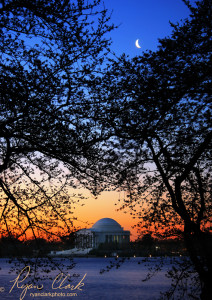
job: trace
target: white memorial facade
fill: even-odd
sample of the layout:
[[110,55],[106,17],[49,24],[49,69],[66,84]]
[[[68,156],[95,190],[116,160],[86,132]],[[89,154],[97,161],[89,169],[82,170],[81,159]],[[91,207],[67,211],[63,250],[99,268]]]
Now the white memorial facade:
[[103,218],[96,222],[91,228],[87,229],[82,229],[77,232],[76,233],[76,247],[81,249],[86,248],[90,248],[94,249],[98,248],[99,245],[102,244],[116,243],[120,245],[126,244],[130,242],[130,231],[126,231],[121,227],[119,223],[114,220],[110,218]]

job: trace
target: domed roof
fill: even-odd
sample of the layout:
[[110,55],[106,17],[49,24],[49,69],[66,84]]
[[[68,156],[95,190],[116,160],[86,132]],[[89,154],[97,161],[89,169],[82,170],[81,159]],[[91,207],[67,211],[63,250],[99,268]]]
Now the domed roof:
[[115,219],[107,218],[102,218],[94,224],[91,228],[92,231],[110,232],[119,231],[123,231],[123,230],[119,223],[114,220]]

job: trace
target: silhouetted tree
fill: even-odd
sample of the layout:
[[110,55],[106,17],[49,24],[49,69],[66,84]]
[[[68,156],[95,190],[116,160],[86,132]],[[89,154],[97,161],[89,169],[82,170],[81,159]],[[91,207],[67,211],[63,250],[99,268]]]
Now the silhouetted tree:
[[161,40],[157,51],[144,53],[140,56],[130,59],[124,55],[114,62],[103,78],[99,78],[100,86],[93,91],[97,98],[106,101],[98,118],[103,126],[108,126],[113,138],[107,146],[116,149],[117,157],[114,167],[116,178],[114,182],[127,192],[123,206],[131,208],[132,213],[141,219],[140,226],[155,230],[160,234],[168,230],[170,235],[175,234],[176,227],[183,232],[186,246],[192,262],[199,276],[202,292],[201,299],[209,299],[212,294],[211,280],[212,276],[212,247],[210,230],[212,205],[210,196],[211,192],[211,87],[211,77],[212,47],[211,40],[212,4],[211,0],[197,1],[195,8],[189,5],[189,1],[185,1],[190,8],[191,16],[182,24],[172,25],[173,29],[171,36]]
[[24,243],[23,243],[14,237],[13,236],[7,237],[9,236],[5,236],[0,239],[0,256],[4,257],[17,256],[25,255],[27,251],[25,246]]
[[154,238],[150,235],[152,234],[146,234],[142,237],[141,242],[143,245],[152,246],[154,243]]
[[109,18],[101,0],[86,1],[82,0],[60,0],[5,0],[0,2],[0,75],[1,79],[0,96],[0,205],[1,235],[8,234],[23,238],[31,235],[35,237],[40,236],[68,234],[72,225],[74,207],[83,197],[70,193],[69,187],[75,187],[82,185],[90,189],[94,194],[98,192],[97,179],[100,174],[97,167],[98,156],[102,154],[96,143],[102,139],[102,133],[98,130],[92,118],[95,112],[88,113],[88,87],[92,84],[95,74],[100,74],[102,65],[109,50],[110,41],[104,35],[112,30],[114,26],[109,24]]

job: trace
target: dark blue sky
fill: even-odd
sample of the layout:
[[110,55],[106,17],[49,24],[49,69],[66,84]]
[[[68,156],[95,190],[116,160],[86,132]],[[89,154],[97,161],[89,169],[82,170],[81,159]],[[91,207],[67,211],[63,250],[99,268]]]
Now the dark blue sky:
[[[171,33],[171,27],[168,20],[175,23],[189,16],[190,11],[189,10],[182,0],[104,0],[105,5],[110,11],[113,10],[112,19],[113,23],[120,24],[120,27],[110,34],[113,41],[112,49],[119,55],[125,53],[132,57],[140,54],[146,50],[156,50],[158,43],[158,39],[167,36]],[[136,39],[139,39],[139,44],[141,45],[141,49],[137,49],[135,46]],[[193,3],[196,1],[192,0],[189,2]]]

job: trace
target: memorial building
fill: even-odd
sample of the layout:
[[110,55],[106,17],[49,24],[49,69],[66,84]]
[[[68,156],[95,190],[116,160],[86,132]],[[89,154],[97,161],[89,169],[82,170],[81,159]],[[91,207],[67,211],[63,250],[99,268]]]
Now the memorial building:
[[76,239],[75,243],[77,248],[88,248],[97,249],[101,243],[102,244],[116,243],[119,245],[124,245],[129,243],[130,241],[130,231],[125,231],[118,222],[110,218],[103,218],[96,222],[91,228],[87,229],[82,229],[77,232],[76,233]]

